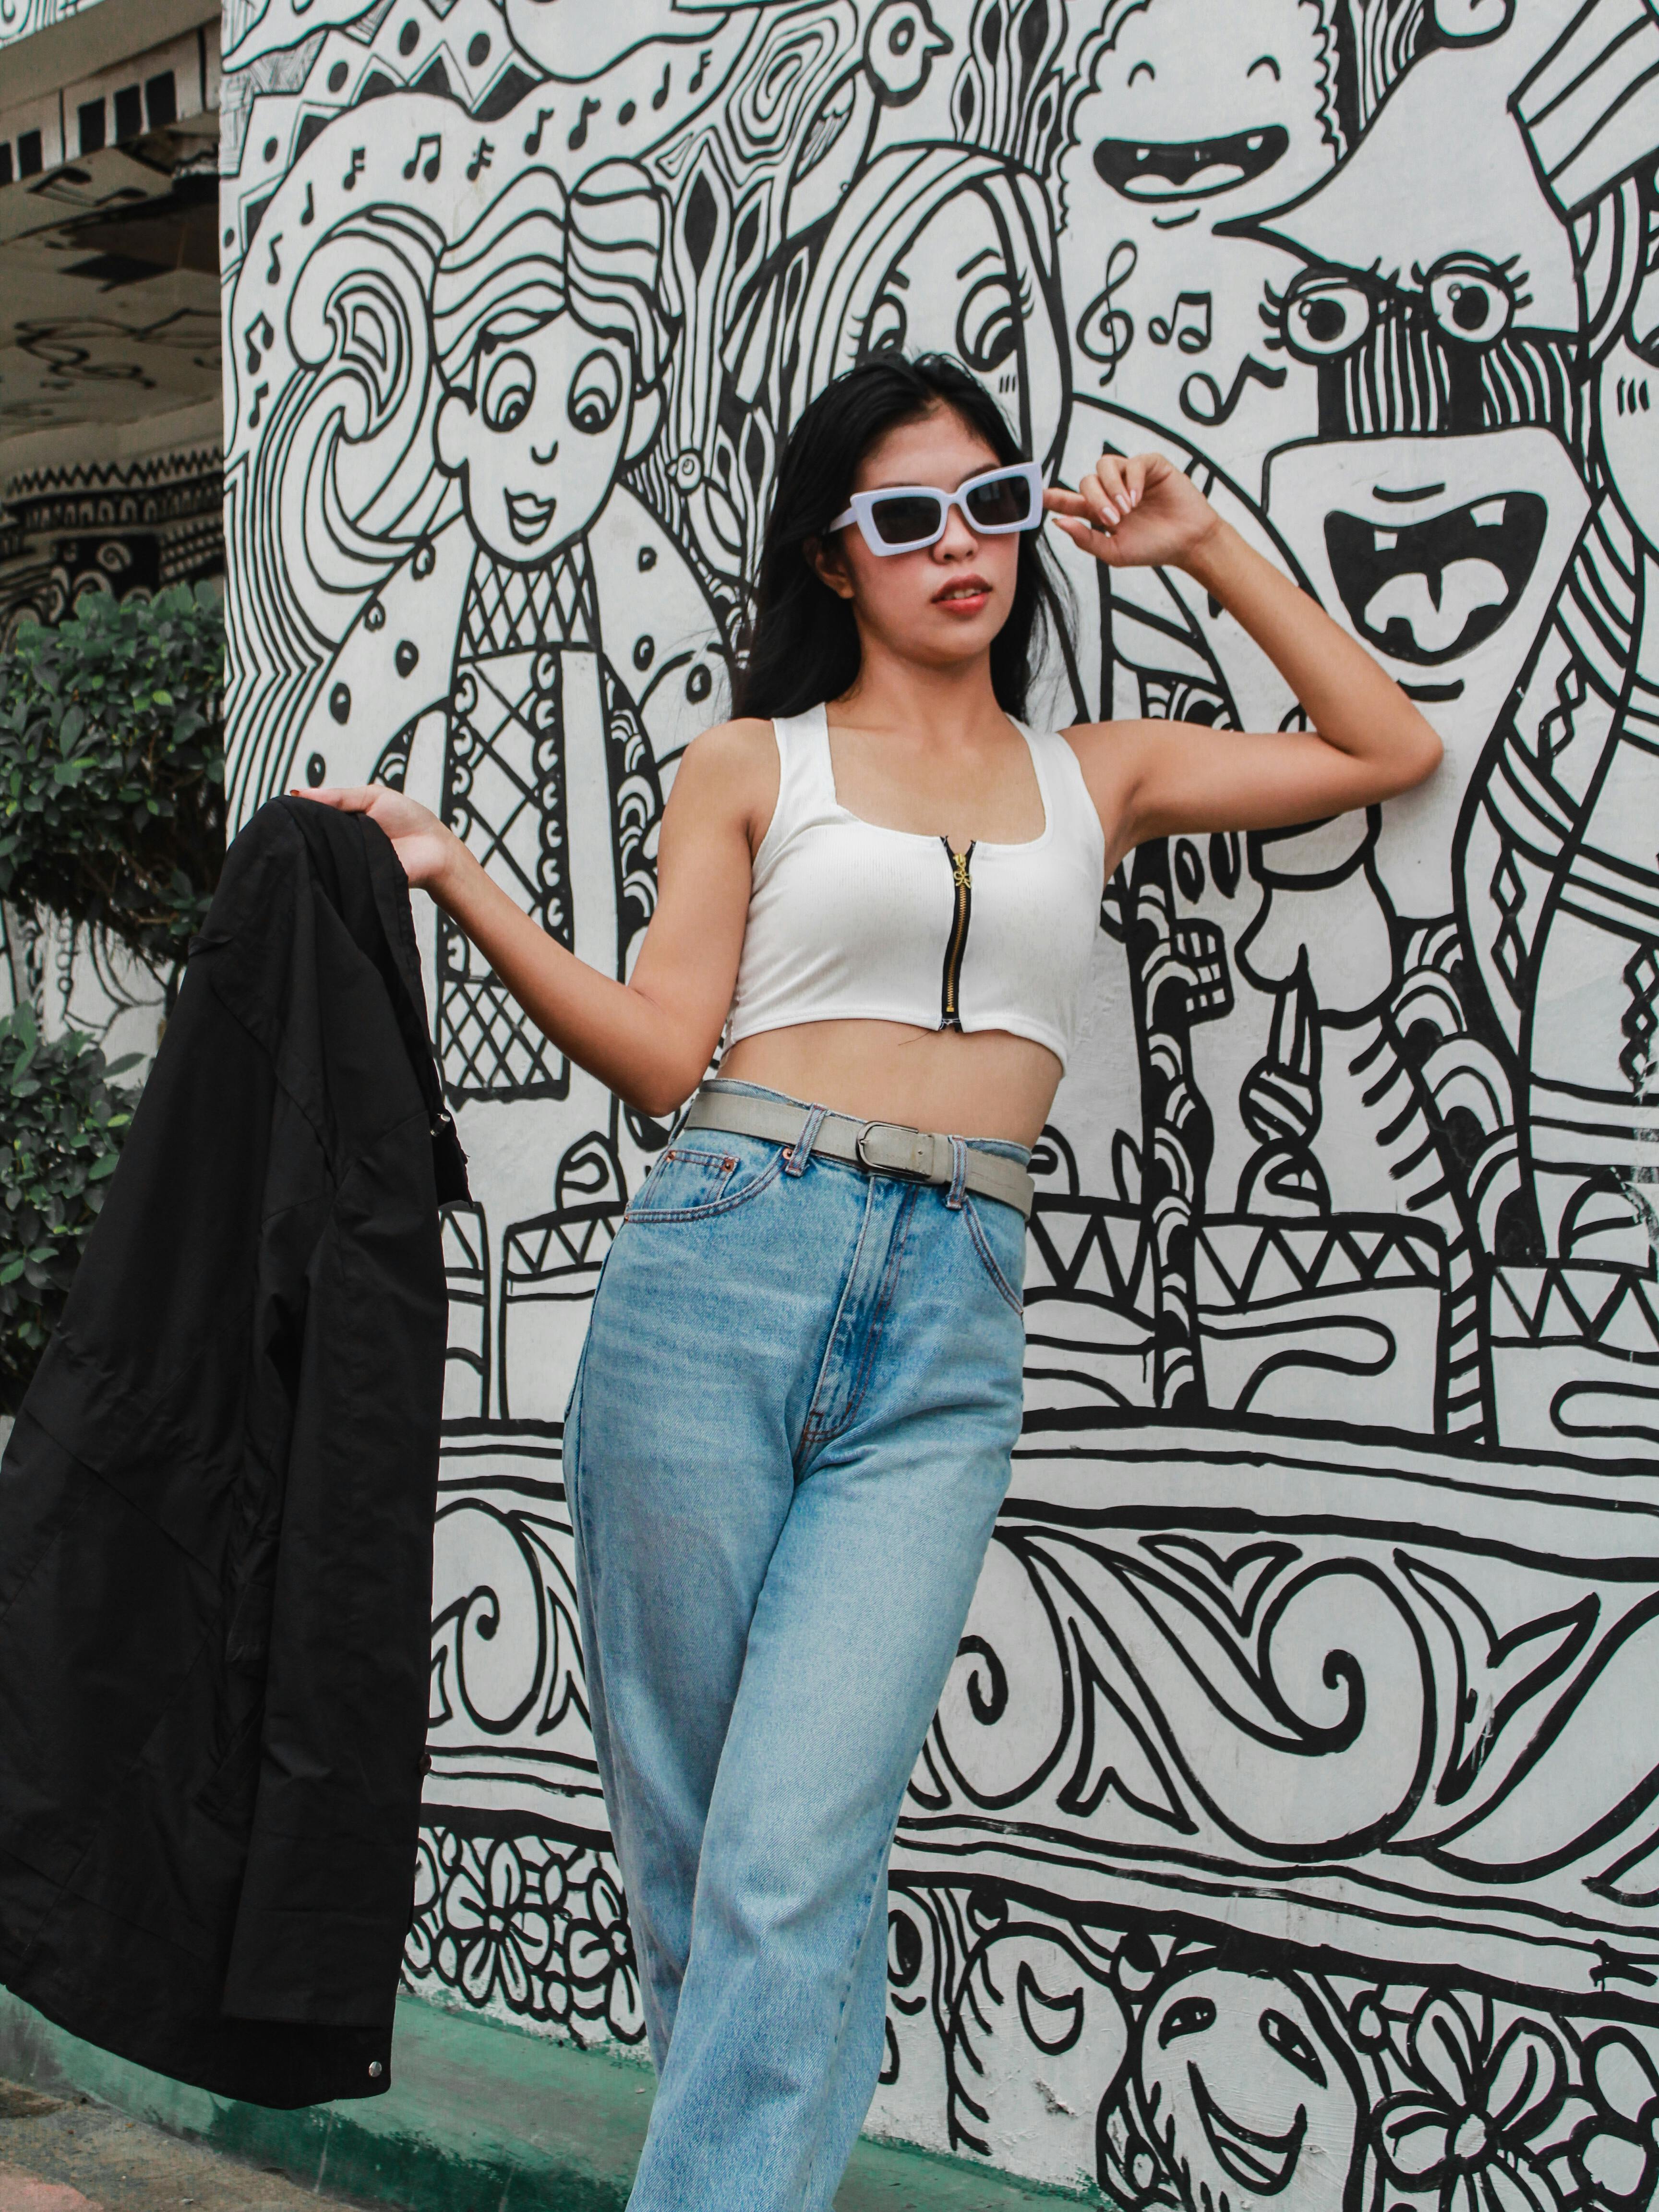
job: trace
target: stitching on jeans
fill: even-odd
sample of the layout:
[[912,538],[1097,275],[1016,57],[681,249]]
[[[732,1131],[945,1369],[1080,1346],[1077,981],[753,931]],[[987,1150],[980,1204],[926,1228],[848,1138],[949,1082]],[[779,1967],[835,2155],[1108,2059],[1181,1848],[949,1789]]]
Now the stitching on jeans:
[[[843,1433],[856,1415],[884,1334],[886,1321],[891,1312],[893,1284],[908,1243],[908,1231],[914,1218],[917,1194],[914,1187],[905,1189],[893,1239],[875,1298],[868,1334],[848,1392],[845,1409],[833,1427],[816,1429],[810,1424],[803,1434],[803,1442],[824,1443]],[[870,1178],[873,1197],[875,1177]]]
[[847,1273],[804,1422],[799,1448],[793,1455],[793,1465],[798,1480],[807,1448],[823,1440],[825,1432],[815,1419],[813,1409],[817,1406],[835,1352],[842,1322],[859,1274],[874,1203],[874,1178],[865,1176],[865,1201],[854,1255]]
[[966,1199],[963,1209],[968,1221],[971,1237],[981,1259],[995,1288],[1015,1313],[1023,1316],[1024,1301],[1008,1283],[991,1250],[976,1209],[971,1199]]
[[783,1159],[780,1151],[757,1178],[733,1194],[698,1206],[680,1208],[649,1207],[637,1208],[632,1203],[624,1210],[624,1220],[635,1225],[696,1222],[724,1214],[738,1208],[769,1188],[781,1172]]

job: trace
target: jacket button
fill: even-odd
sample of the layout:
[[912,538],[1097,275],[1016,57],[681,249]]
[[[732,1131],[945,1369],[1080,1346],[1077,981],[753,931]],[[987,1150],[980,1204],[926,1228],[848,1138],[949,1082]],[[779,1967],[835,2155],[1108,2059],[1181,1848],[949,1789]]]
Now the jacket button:
[[378,2079],[382,2075],[384,2069],[382,2063],[377,2059],[370,2062],[368,2067],[368,2074],[371,2079]]

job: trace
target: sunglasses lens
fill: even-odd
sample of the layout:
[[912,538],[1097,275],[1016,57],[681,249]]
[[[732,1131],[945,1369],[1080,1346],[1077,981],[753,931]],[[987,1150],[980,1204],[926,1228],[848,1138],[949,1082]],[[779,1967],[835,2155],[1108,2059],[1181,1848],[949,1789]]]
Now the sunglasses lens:
[[992,477],[973,488],[966,495],[965,504],[974,521],[987,529],[1017,529],[1030,519],[1032,502],[1030,483],[1024,476],[1012,473]]
[[870,509],[874,529],[884,544],[897,547],[920,544],[936,537],[939,531],[942,502],[934,496],[908,492],[875,501]]

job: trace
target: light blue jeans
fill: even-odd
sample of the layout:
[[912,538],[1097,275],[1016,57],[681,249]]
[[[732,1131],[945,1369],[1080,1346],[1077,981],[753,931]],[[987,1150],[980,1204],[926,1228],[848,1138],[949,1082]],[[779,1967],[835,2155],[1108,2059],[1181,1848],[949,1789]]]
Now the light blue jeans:
[[884,2045],[887,1863],[902,1798],[948,1673],[1008,1475],[1021,1414],[1023,1219],[1012,1207],[812,1158],[803,1165],[775,1144],[699,1130],[677,1139],[652,1170],[607,1257],[568,1413],[564,1447],[594,1735],[642,1974],[645,2014],[660,2081],[630,2212],[818,2212],[830,2205],[874,2090]]

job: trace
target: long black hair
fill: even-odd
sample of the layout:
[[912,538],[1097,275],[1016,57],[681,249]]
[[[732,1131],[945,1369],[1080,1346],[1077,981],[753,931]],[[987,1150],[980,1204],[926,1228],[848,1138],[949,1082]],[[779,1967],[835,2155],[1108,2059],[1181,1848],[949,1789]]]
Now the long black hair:
[[[884,350],[833,380],[803,410],[784,446],[764,538],[750,623],[740,646],[733,686],[733,714],[766,718],[793,714],[848,692],[859,675],[861,649],[853,608],[823,583],[805,557],[805,541],[823,536],[848,502],[858,464],[886,432],[945,405],[1006,464],[1024,458],[995,398],[958,361],[938,353],[911,359]],[[1009,616],[990,649],[994,694],[1006,713],[1023,719],[1046,627],[1052,627],[1068,665],[1072,658],[1066,589],[1036,530],[1020,533],[1016,588]]]

